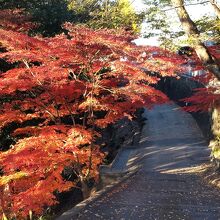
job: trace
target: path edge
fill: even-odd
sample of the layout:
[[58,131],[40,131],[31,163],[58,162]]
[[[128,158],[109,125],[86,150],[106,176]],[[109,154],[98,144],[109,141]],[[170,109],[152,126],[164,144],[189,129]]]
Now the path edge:
[[116,187],[121,184],[128,179],[134,175],[139,171],[140,167],[139,167],[135,170],[133,170],[128,173],[127,174],[111,184],[107,185],[106,187],[101,190],[94,193],[94,195],[93,195],[87,199],[79,203],[71,209],[65,212],[61,215],[58,217],[54,219],[57,220],[76,220],[79,214],[90,204],[94,202],[106,194],[111,191]]

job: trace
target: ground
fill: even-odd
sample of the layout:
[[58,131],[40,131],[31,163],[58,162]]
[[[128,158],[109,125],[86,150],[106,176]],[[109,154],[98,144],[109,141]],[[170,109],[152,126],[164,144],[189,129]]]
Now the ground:
[[77,216],[71,216],[71,212],[63,215],[58,219],[76,219],[80,220],[113,219],[125,220],[129,219],[133,220],[140,219],[146,220],[183,219],[201,220],[206,219],[214,220],[220,219],[220,198],[219,191],[212,186],[205,183],[198,173],[203,169],[203,163],[207,162],[209,158],[209,150],[201,132],[191,115],[183,111],[175,104],[168,104],[157,106],[151,110],[144,111],[144,117],[149,118],[143,128],[140,140],[140,144],[136,146],[135,162],[133,166],[139,167],[138,171],[134,173],[131,177],[118,184],[109,191],[103,194],[95,200],[87,204],[87,206],[79,212]]

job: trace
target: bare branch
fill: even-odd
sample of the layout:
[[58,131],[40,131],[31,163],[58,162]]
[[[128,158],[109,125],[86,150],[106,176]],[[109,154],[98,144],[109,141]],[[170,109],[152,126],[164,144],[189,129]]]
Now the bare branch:
[[204,2],[199,2],[195,3],[185,4],[173,7],[166,9],[161,10],[164,11],[168,11],[173,10],[177,8],[184,7],[182,6],[186,7],[184,6],[198,5],[209,3],[209,1],[202,1]]

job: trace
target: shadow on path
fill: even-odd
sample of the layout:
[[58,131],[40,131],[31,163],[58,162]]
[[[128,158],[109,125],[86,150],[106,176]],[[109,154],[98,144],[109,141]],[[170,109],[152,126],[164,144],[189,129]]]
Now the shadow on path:
[[144,116],[148,118],[147,123],[143,128],[139,145],[135,157],[127,163],[128,166],[140,166],[139,171],[130,178],[113,188],[113,190],[104,194],[97,200],[87,205],[79,214],[77,219],[84,220],[108,219],[121,220],[134,220],[138,219],[149,220],[162,220],[171,219],[176,220],[181,219],[202,220],[206,219],[215,220],[220,219],[220,194],[216,189],[204,183],[197,173],[202,168],[201,164],[207,161],[209,156],[209,150],[200,130],[191,115],[182,111],[175,104],[165,105],[157,106],[152,110],[144,112]]

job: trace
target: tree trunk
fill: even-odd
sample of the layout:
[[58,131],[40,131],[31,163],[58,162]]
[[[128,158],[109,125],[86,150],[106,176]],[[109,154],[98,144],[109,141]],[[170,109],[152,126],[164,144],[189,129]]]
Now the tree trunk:
[[215,0],[209,0],[218,18],[219,20],[220,18],[220,9]]
[[211,156],[213,161],[215,165],[217,170],[219,171],[220,169],[220,159],[219,155],[220,149],[220,140],[219,142],[220,134],[220,107],[216,106],[213,111],[212,114],[212,129],[214,137],[212,141],[210,142],[209,147],[210,147],[212,151]]
[[87,199],[90,195],[90,188],[88,186],[87,182],[82,180],[81,183],[81,188],[83,196],[83,199]]
[[215,75],[218,80],[220,80],[220,65],[216,59],[210,54],[206,47],[202,42],[199,37],[200,37],[200,34],[196,26],[196,25],[191,19],[184,6],[184,1],[182,0],[171,0],[172,4],[176,9],[179,18],[184,30],[188,37],[188,38],[193,40],[193,47],[195,50],[199,58],[207,69],[213,74]]

